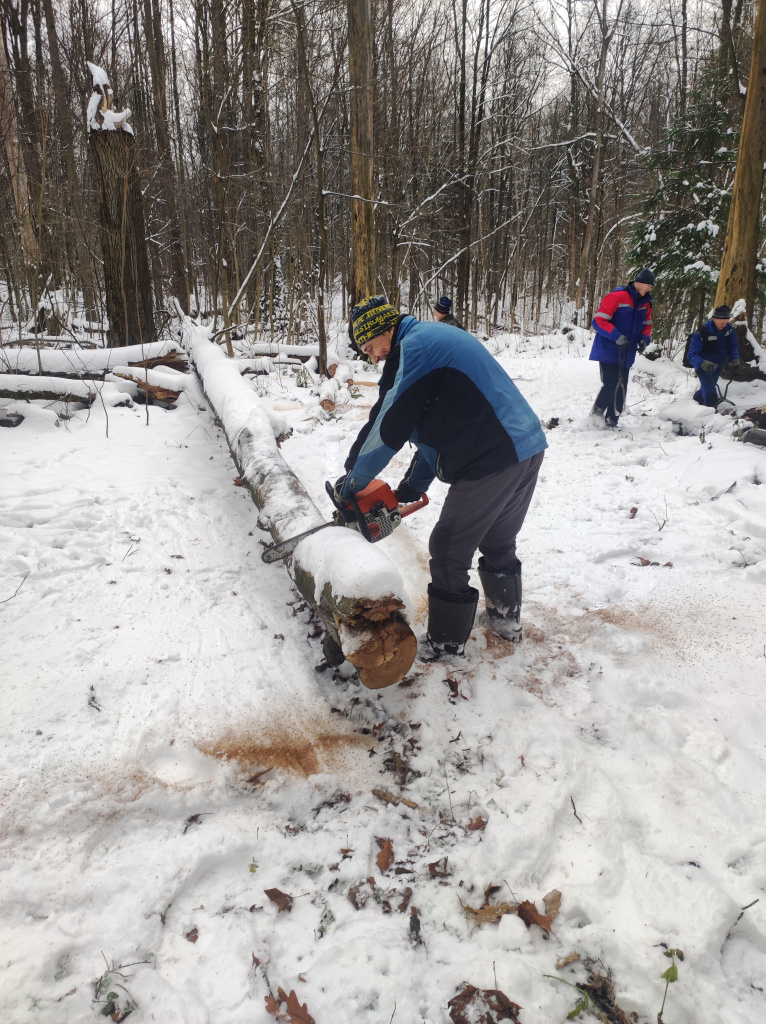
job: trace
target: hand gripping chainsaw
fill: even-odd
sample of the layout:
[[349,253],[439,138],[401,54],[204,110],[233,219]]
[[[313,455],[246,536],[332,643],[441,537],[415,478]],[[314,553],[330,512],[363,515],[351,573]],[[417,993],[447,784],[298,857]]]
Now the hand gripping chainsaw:
[[267,563],[273,563],[291,554],[302,539],[331,526],[340,526],[357,530],[367,541],[374,543],[390,535],[403,519],[430,503],[425,493],[415,502],[401,506],[392,489],[383,480],[375,479],[362,490],[354,495],[339,501],[332,484],[328,481],[325,486],[329,496],[337,508],[332,520],[285,541],[270,545],[262,552],[262,560]]

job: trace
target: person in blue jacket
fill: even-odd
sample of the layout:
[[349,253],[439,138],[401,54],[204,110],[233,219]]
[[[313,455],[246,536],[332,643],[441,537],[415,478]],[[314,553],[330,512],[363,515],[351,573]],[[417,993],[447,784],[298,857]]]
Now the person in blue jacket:
[[415,502],[437,476],[451,485],[429,543],[431,580],[428,590],[428,632],[420,651],[424,660],[435,660],[446,654],[461,655],[473,625],[479,594],[468,582],[475,549],[480,549],[479,576],[485,595],[489,625],[508,639],[520,641],[521,565],[516,554],[516,539],[529,506],[547,445],[540,421],[501,366],[478,340],[459,328],[402,315],[381,296],[373,296],[352,309],[353,337],[360,352],[376,363],[386,360],[377,399],[345,462],[346,475],[337,482],[335,492],[338,503],[370,484],[408,440],[416,446],[416,454],[395,492],[401,504]]
[[592,320],[595,335],[589,359],[599,362],[602,386],[592,410],[592,415],[610,427],[616,427],[625,402],[629,371],[635,361],[637,351],[641,351],[651,342],[652,308],[650,293],[655,283],[655,276],[649,269],[642,269],[629,284],[606,294]]
[[701,386],[692,397],[701,405],[716,407],[719,401],[717,383],[722,367],[727,364],[731,367],[738,367],[740,363],[737,336],[730,322],[731,310],[729,306],[724,304],[715,308],[711,317],[699,330],[691,335],[687,357],[689,362],[695,370]]

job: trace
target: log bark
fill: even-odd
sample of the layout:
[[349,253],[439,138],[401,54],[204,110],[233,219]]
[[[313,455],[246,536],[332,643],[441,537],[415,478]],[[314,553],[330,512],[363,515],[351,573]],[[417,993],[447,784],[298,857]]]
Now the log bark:
[[134,135],[118,128],[114,130],[90,130],[89,147],[100,192],[99,211],[104,267],[106,305],[110,326],[109,337],[111,346],[152,343],[156,336],[153,314],[151,280],[147,253],[143,203],[136,159],[137,153]]
[[752,321],[756,287],[756,265],[760,224],[760,200],[763,184],[766,149],[766,0],[761,0],[755,22],[752,58],[732,194],[732,200],[720,273],[716,290],[715,305],[726,303],[732,306],[739,299],[746,299],[748,321]]
[[[333,563],[343,568],[363,556],[383,569],[382,575],[392,580],[389,593],[373,596],[343,593],[344,583],[335,578],[331,567],[324,570],[320,581],[306,540],[285,564],[298,589],[318,615],[331,640],[356,667],[364,685],[372,689],[388,686],[402,678],[411,667],[416,651],[416,640],[404,617],[403,586],[398,572],[382,551],[368,550],[366,542],[355,531],[332,528],[316,536],[324,538],[332,533]],[[206,397],[222,425],[237,469],[261,514],[260,519],[275,541],[282,541],[321,524],[325,519],[314,505],[302,485],[279,453],[266,411],[240,374],[237,365],[226,358],[220,348],[209,341],[208,332],[185,319],[184,324],[190,355],[200,377]],[[372,570],[370,592],[379,581],[382,574]],[[329,545],[325,538],[319,549]]]
[[26,168],[20,142],[18,122],[4,46],[0,40],[0,127],[4,135],[4,142],[19,225],[25,263],[28,270],[36,269],[39,262],[39,252],[36,234],[31,214],[31,203]]
[[376,293],[375,246],[373,193],[373,78],[370,0],[348,0],[348,33],[350,100],[349,104],[350,122],[350,162],[353,194],[361,198],[352,200],[353,300],[357,302]]

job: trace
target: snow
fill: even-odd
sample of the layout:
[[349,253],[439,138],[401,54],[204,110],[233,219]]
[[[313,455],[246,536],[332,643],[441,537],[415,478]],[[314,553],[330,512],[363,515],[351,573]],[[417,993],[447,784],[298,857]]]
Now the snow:
[[110,83],[108,75],[104,69],[97,65],[89,61],[85,61],[92,75],[93,85],[94,89],[99,88],[106,90],[110,88]]
[[404,593],[404,588],[401,574],[386,554],[381,542],[371,544],[355,531],[330,528],[307,538],[298,545],[295,557],[314,577],[319,593],[329,583],[335,596],[342,596],[375,599]]
[[[132,1022],[267,1024],[267,991],[294,990],[317,1022],[449,1024],[447,1001],[467,983],[500,990],[520,1005],[523,1024],[563,1021],[578,994],[544,975],[584,980],[581,963],[557,972],[556,960],[576,951],[611,969],[619,1006],[643,1022],[657,1019],[668,963],[660,943],[685,950],[662,1016],[670,1024],[761,1024],[766,1006],[765,657],[766,451],[735,440],[741,420],[690,408],[694,375],[675,363],[639,358],[628,389],[629,409],[616,432],[594,429],[587,414],[599,385],[582,336],[496,337],[489,344],[545,422],[558,417],[519,547],[524,567],[524,642],[514,648],[477,625],[460,668],[417,664],[403,685],[367,692],[347,672],[318,671],[321,641],[282,567],[262,565],[258,514],[237,476],[223,433],[193,380],[176,409],[114,408],[105,413],[99,402],[63,423],[46,403],[23,403],[24,423],[3,435],[4,486],[0,495],[0,587],[4,698],[0,708],[2,889],[0,1018],[10,1024],[64,1024],[102,1019],[92,984],[111,965],[127,965],[105,988],[133,1001]],[[314,396],[287,375],[258,378],[264,398],[226,398],[236,368],[208,341],[207,394],[275,453],[264,407],[276,405],[295,431],[280,449],[325,519],[332,513],[323,482],[341,474],[344,455],[378,393],[367,386],[330,421],[305,418]],[[436,482],[428,505],[376,546],[330,528],[312,538],[318,568],[339,536],[353,542],[352,575],[384,555],[400,573],[416,631],[425,629],[428,539],[447,489]],[[490,882],[502,887],[494,901],[536,900],[559,888],[563,901],[550,938],[512,914],[478,927],[460,905],[480,906]],[[739,410],[764,403],[763,385],[730,385]],[[423,944],[411,944],[405,887],[418,911]],[[387,874],[377,865],[378,837],[392,840],[395,860]],[[294,896],[293,909],[280,913],[263,891],[275,887]],[[384,475],[395,484],[412,453],[404,449]],[[372,789],[404,795],[416,807],[383,802]],[[428,866],[445,856],[449,875],[431,878]],[[355,379],[379,377],[355,363]]]

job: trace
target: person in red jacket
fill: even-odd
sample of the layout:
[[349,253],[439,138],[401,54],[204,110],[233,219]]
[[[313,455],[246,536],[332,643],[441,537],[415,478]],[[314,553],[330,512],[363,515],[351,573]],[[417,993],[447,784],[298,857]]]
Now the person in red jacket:
[[652,308],[650,293],[655,282],[655,275],[649,269],[642,269],[629,284],[606,294],[592,320],[595,333],[590,359],[599,362],[602,386],[592,410],[592,415],[610,427],[616,427],[624,407],[629,371],[635,360],[637,351],[642,351],[651,340]]

